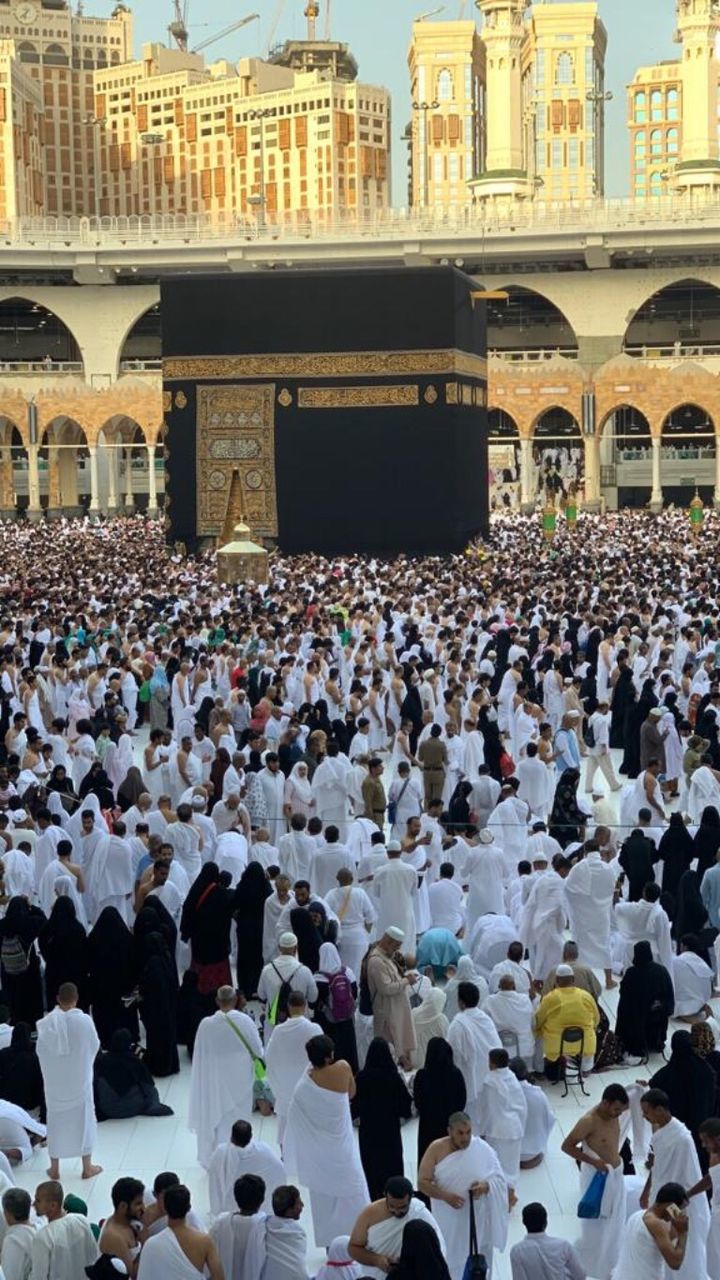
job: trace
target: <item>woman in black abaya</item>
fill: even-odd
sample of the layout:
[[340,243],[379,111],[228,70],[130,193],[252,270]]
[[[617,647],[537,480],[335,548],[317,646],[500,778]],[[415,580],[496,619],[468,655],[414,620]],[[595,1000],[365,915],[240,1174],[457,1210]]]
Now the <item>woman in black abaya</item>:
[[634,948],[632,965],[626,970],[621,981],[615,1033],[627,1054],[643,1058],[652,1053],[662,1053],[667,1036],[668,1022],[674,1007],[674,992],[671,977],[665,967],[653,961],[651,947],[649,941],[639,941]]
[[220,986],[232,984],[229,959],[230,951],[230,930],[234,904],[234,893],[225,885],[217,864],[210,862],[205,864],[193,883],[183,906],[180,931],[182,940],[191,944],[191,967],[198,975],[198,989],[201,995],[215,994]]
[[648,1087],[661,1090],[668,1095],[671,1114],[689,1129],[697,1146],[699,1142],[698,1131],[702,1122],[715,1114],[716,1090],[715,1074],[711,1067],[693,1051],[690,1032],[681,1030],[674,1033],[671,1040],[671,1055],[668,1063],[651,1077]]
[[69,981],[77,986],[80,997],[80,1006],[86,1010],[88,1003],[88,956],[86,931],[78,919],[73,901],[67,897],[60,897],[55,901],[48,920],[40,932],[38,941],[41,954],[45,962],[45,988],[47,1009],[51,1010],[56,1002],[57,992],[61,984]]
[[447,1135],[449,1116],[455,1112],[464,1110],[468,1098],[463,1074],[454,1063],[453,1049],[447,1041],[439,1037],[434,1037],[429,1041],[424,1066],[418,1070],[414,1078],[413,1095],[419,1118],[418,1139],[418,1166],[429,1145],[434,1141]]
[[11,1013],[13,1022],[26,1021],[34,1029],[36,1023],[43,1015],[43,995],[39,957],[34,944],[47,918],[39,908],[31,906],[24,897],[17,896],[10,899],[5,917],[0,923],[0,969],[3,995]]
[[146,1032],[145,1064],[155,1077],[164,1077],[178,1073],[180,1068],[177,1041],[177,1010],[178,988],[176,969],[164,938],[160,933],[152,933],[147,940],[147,959],[139,981],[140,1003],[140,1013]]
[[264,870],[260,864],[253,861],[245,868],[235,891],[235,916],[237,931],[237,987],[251,1000],[256,994],[260,975],[263,965],[263,955],[262,950],[264,905],[272,890]]
[[27,1023],[19,1022],[13,1028],[10,1046],[0,1051],[0,1098],[28,1111],[39,1109],[41,1123],[45,1123],[45,1102],[43,1077],[35,1048],[30,1036],[30,1029]]
[[720,814],[715,806],[706,806],[702,811],[700,823],[693,840],[693,857],[698,858],[697,871],[698,878],[701,884],[705,872],[716,864],[716,856],[720,846]]
[[140,1038],[136,1003],[131,1000],[137,983],[134,962],[133,935],[115,907],[105,907],[88,936],[89,994],[93,1019],[103,1048],[109,1048],[113,1033],[122,1027],[129,1031],[134,1043]]
[[628,665],[624,665],[621,669],[614,687],[612,697],[611,719],[609,735],[609,747],[623,749],[625,745],[626,722],[627,714],[635,703],[636,695],[632,670]]
[[370,1044],[364,1066],[357,1076],[357,1091],[352,1103],[352,1116],[359,1121],[359,1143],[361,1160],[367,1181],[371,1201],[383,1198],[386,1181],[391,1177],[405,1175],[401,1131],[401,1121],[410,1119],[412,1106],[410,1094],[398,1070],[387,1041],[377,1036]]
[[113,1035],[109,1051],[98,1055],[94,1067],[94,1087],[95,1107],[98,1120],[125,1119],[141,1115],[158,1116],[173,1115],[172,1109],[160,1102],[158,1092],[149,1069],[134,1052],[131,1036],[127,1030],[119,1030]]
[[[671,895],[674,905],[677,898],[679,883],[682,876],[688,870],[695,855],[693,848],[693,839],[687,829],[680,813],[675,813],[670,816],[669,828],[663,833],[658,847],[657,860],[663,862],[662,883],[662,891]],[[676,912],[673,906],[673,917]]]

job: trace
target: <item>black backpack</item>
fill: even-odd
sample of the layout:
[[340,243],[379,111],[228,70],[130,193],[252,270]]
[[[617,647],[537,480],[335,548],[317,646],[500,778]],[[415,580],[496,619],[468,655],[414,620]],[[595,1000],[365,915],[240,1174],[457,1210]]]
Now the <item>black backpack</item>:
[[287,1021],[289,998],[293,990],[292,980],[300,967],[299,963],[288,979],[283,979],[273,962],[272,967],[278,978],[281,978],[281,986],[270,1007],[268,1015],[270,1024],[274,1027]]

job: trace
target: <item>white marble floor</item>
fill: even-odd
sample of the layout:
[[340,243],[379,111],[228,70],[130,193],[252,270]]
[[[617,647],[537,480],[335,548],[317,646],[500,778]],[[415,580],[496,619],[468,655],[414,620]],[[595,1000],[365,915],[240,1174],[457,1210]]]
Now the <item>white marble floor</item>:
[[[65,1161],[62,1170],[63,1186],[87,1200],[91,1220],[96,1221],[111,1212],[110,1189],[117,1177],[133,1174],[150,1186],[157,1172],[173,1169],[191,1190],[194,1206],[201,1212],[208,1210],[207,1179],[196,1159],[195,1139],[187,1127],[190,1070],[184,1050],[181,1074],[166,1081],[157,1081],[162,1100],[174,1108],[174,1117],[102,1122],[94,1158],[103,1166],[103,1173],[87,1183],[80,1179],[80,1161]],[[549,1212],[549,1231],[573,1240],[578,1234],[578,1178],[574,1163],[560,1152],[561,1143],[582,1113],[598,1100],[607,1083],[647,1079],[663,1062],[658,1058],[642,1069],[616,1070],[588,1077],[586,1086],[592,1098],[586,1099],[573,1087],[565,1100],[561,1098],[562,1086],[548,1087],[548,1094],[557,1119],[545,1161],[536,1170],[521,1172],[518,1189],[519,1203],[512,1216],[508,1248],[523,1235],[519,1208],[531,1201],[542,1201]],[[16,1175],[18,1183],[32,1191],[45,1174],[47,1154],[40,1148]],[[416,1119],[406,1125],[403,1132],[407,1175],[414,1179],[416,1172]],[[275,1146],[277,1122],[274,1117],[264,1119],[256,1112],[254,1119],[254,1133]],[[310,1243],[309,1266],[312,1275],[325,1256],[314,1245],[309,1207],[303,1216]],[[494,1280],[511,1280],[508,1253],[495,1261]],[[618,991],[605,993],[603,1001],[613,1026]],[[617,814],[617,795],[607,797],[608,811]],[[136,739],[138,756],[145,735]]]

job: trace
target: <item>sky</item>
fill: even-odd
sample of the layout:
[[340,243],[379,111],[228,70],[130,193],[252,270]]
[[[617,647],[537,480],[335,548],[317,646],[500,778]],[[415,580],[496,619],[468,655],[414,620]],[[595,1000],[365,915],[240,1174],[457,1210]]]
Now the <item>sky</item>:
[[[332,38],[349,43],[356,57],[362,81],[389,87],[393,97],[393,204],[403,204],[406,192],[407,150],[400,138],[411,112],[406,57],[413,18],[435,7],[443,0],[332,0]],[[672,43],[676,0],[599,0],[599,14],[607,29],[606,87],[615,95],[607,110],[606,135],[606,195],[627,196],[629,183],[629,153],[626,123],[626,88],[637,66],[677,56],[677,46]],[[258,11],[261,19],[213,46],[209,54],[231,60],[266,52],[271,30],[278,14],[274,43],[287,37],[302,38],[307,26],[303,16],[304,0],[205,0],[189,0],[189,24],[192,46],[247,14]],[[167,40],[166,29],[172,15],[172,0],[128,0],[135,17],[136,53],[145,40]],[[108,14],[113,7],[110,0],[96,0],[86,6],[86,12]],[[447,0],[442,19],[459,17],[460,0]],[[467,16],[472,12],[473,0],[466,0]],[[544,0],[562,5],[563,0]]]

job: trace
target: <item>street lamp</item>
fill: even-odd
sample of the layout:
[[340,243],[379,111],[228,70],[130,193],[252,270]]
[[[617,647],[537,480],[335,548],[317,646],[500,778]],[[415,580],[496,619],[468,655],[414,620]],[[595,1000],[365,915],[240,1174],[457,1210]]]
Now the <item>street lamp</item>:
[[266,225],[266,202],[265,167],[264,119],[275,115],[275,109],[270,108],[252,110],[248,112],[248,119],[260,121],[260,175],[259,194],[248,197],[247,203],[258,207],[258,229],[264,232]]
[[100,179],[101,163],[99,151],[99,137],[98,126],[104,125],[104,119],[88,115],[82,119],[83,125],[93,129],[93,180],[95,216],[99,228],[100,214]]
[[426,208],[429,203],[429,169],[430,155],[427,122],[427,113],[438,109],[440,105],[439,100],[434,100],[430,103],[413,101],[412,108],[419,113],[418,119],[423,122],[421,133],[421,142],[423,154],[425,173],[423,187],[423,204]]
[[605,113],[605,103],[612,101],[614,96],[612,91],[605,91],[594,89],[586,91],[586,101],[593,104],[600,128],[602,147],[602,157],[599,153],[597,133],[597,129],[594,130],[595,144],[595,186],[593,194],[598,194],[597,189],[599,185],[598,178],[598,160],[602,158],[602,173],[604,178],[604,135]]

